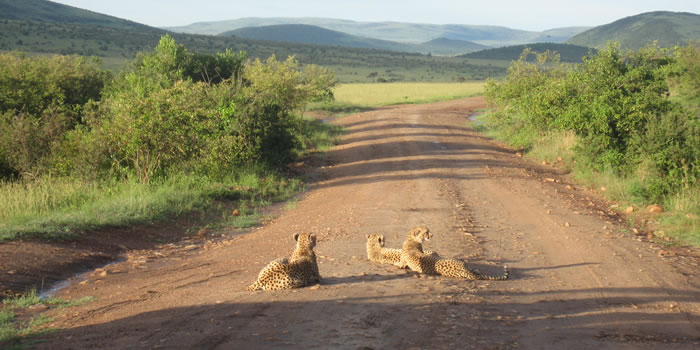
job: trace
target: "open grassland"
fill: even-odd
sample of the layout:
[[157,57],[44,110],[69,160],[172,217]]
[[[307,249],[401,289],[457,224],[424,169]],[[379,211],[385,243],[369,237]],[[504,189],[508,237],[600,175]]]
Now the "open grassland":
[[341,106],[372,107],[408,103],[427,103],[479,95],[483,93],[485,84],[481,81],[458,83],[445,83],[411,82],[370,84],[366,83],[350,84],[341,84],[334,89],[335,100],[334,105]]

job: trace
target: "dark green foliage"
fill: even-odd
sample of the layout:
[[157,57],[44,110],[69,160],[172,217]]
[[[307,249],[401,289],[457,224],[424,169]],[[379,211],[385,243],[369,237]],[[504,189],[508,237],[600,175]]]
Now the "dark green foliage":
[[11,54],[0,55],[0,174],[5,175],[20,173],[29,176],[37,176],[50,169],[54,150],[68,132],[84,122],[84,107],[91,101],[97,101],[105,84],[109,81],[111,74],[100,69],[99,62],[85,58],[61,56],[28,58],[21,55]]
[[[495,108],[488,122],[521,141],[519,145],[527,147],[532,140],[517,136],[527,134],[543,134],[552,130],[571,130],[579,137],[575,150],[578,160],[598,170],[612,170],[623,176],[639,176],[634,193],[641,199],[655,201],[695,183],[700,173],[700,131],[697,114],[687,106],[698,77],[691,77],[699,62],[674,58],[670,53],[652,46],[633,52],[622,52],[614,44],[586,59],[580,65],[571,67],[559,65],[556,55],[549,53],[539,54],[537,63],[530,63],[525,60],[528,51],[510,68],[508,77],[501,83],[490,81],[487,87],[487,96]],[[686,103],[678,103],[669,98],[668,76],[670,71],[678,75],[679,90],[684,91]],[[677,57],[690,57],[694,55],[691,48],[682,49]]]
[[[557,52],[560,56],[560,62],[573,62],[578,63],[582,62],[584,56],[595,54],[596,50],[588,47],[568,44],[548,43],[534,43],[530,44],[503,47],[499,48],[487,49],[466,54],[460,57],[480,59],[506,60],[510,61],[519,59],[522,52],[527,48],[534,52],[543,52],[548,51]],[[527,61],[535,61],[535,54],[527,56]]]
[[274,167],[286,164],[303,146],[299,138],[301,127],[300,111],[307,102],[332,98],[333,75],[325,69],[309,64],[302,72],[294,59],[278,62],[274,57],[264,62],[258,60],[245,65],[246,53],[234,54],[230,50],[213,55],[192,52],[165,35],[153,52],[139,55],[129,69],[115,78],[88,59],[61,56],[28,58],[11,54],[0,56],[0,153],[0,173],[6,177],[19,174],[33,177],[46,174],[113,178],[133,177],[144,183],[175,172],[190,171],[224,175],[237,167],[258,164]]

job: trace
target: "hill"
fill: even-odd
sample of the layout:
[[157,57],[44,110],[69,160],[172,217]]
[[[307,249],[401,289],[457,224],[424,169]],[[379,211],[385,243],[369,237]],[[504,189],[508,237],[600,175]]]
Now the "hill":
[[[0,22],[0,52],[17,50],[31,54],[73,54],[100,57],[108,68],[118,70],[135,57],[138,52],[152,50],[167,31],[111,17],[83,11],[69,6],[34,0],[16,2],[1,0],[4,5]],[[462,58],[442,57],[428,57],[419,54],[366,48],[335,47],[295,43],[265,41],[231,37],[171,33],[177,42],[183,44],[191,50],[206,53],[222,52],[228,49],[235,51],[246,51],[251,58],[266,58],[272,55],[283,59],[293,54],[301,64],[320,64],[334,70],[341,82],[395,81],[448,81],[458,79],[476,80],[505,75],[506,67],[498,63],[491,65],[472,64]],[[51,11],[39,11],[41,3],[52,6]],[[85,16],[93,17],[88,21]]]
[[175,32],[205,34],[213,35],[241,28],[287,24],[301,24],[312,25],[357,36],[406,43],[418,44],[440,38],[469,41],[488,46],[524,44],[547,38],[548,42],[562,42],[590,27],[574,27],[554,29],[542,32],[526,31],[497,26],[455,25],[445,25],[393,22],[359,22],[347,20],[324,18],[310,18],[245,18],[222,21],[195,23],[185,26],[163,28]]
[[283,24],[257,27],[246,27],[222,33],[219,36],[234,36],[248,39],[310,44],[315,45],[369,48],[405,52],[421,53],[425,54],[430,53],[438,55],[457,55],[475,51],[486,48],[486,46],[467,41],[443,38],[436,39],[420,44],[401,43],[391,41],[368,38],[347,34],[342,32],[311,25],[297,24]]
[[548,43],[536,43],[534,44],[518,45],[484,50],[466,54],[461,56],[462,57],[477,59],[502,60],[506,60],[510,61],[518,59],[525,48],[531,48],[534,52],[554,51],[560,54],[560,58],[561,62],[567,62],[576,63],[581,62],[583,57],[589,54],[593,49],[586,47],[568,44]]
[[611,23],[590,29],[571,38],[565,43],[599,48],[603,48],[608,41],[618,41],[622,48],[637,49],[657,40],[660,47],[671,47],[686,44],[688,40],[700,40],[700,15],[690,13],[658,11],[646,13],[624,18]]
[[297,24],[283,24],[281,25],[275,25],[255,27],[245,27],[219,34],[222,36],[233,36],[250,39],[300,43],[319,45],[384,49],[388,50],[410,52],[417,52],[416,47],[412,45],[376,39],[366,38],[348,34],[341,32],[311,25]]
[[487,46],[468,41],[443,38],[439,38],[421,44],[418,46],[422,48],[423,52],[431,52],[432,54],[445,55],[450,55],[461,54],[481,50],[488,48]]
[[59,23],[67,23],[89,25],[98,25],[108,27],[128,29],[149,30],[162,32],[162,30],[127,20],[65,5],[43,0],[0,0],[0,19],[13,20],[33,21]]

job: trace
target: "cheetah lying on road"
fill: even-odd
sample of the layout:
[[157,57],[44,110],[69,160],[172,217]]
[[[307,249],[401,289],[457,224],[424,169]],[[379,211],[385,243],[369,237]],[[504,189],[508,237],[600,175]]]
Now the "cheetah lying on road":
[[276,290],[298,288],[314,284],[319,283],[321,278],[318,269],[316,256],[313,250],[316,243],[316,239],[315,235],[308,233],[301,233],[293,236],[297,243],[296,248],[290,259],[284,258],[278,259],[271,262],[261,270],[256,281],[247,288],[248,291],[261,290]]
[[463,262],[452,259],[443,259],[438,256],[423,254],[422,241],[431,239],[432,235],[427,227],[418,226],[412,229],[403,244],[400,256],[400,264],[408,266],[412,270],[421,273],[456,278],[461,278],[473,280],[505,280],[510,276],[506,265],[504,268],[504,275],[500,276],[493,276],[483,275],[477,272],[468,269]]
[[[390,264],[402,268],[407,268],[408,266],[400,263],[401,249],[388,248],[384,247],[385,243],[384,235],[380,234],[375,233],[367,235],[366,251],[367,250],[368,259],[374,262],[385,264]],[[427,251],[425,255],[433,255],[439,258],[436,252]]]

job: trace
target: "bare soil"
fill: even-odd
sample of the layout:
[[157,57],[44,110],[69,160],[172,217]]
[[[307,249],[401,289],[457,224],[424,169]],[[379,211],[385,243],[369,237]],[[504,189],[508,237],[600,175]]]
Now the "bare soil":
[[[324,155],[323,165],[313,169],[311,185],[303,197],[262,227],[246,232],[227,231],[222,238],[149,245],[104,252],[105,259],[122,251],[123,261],[87,273],[56,294],[68,299],[92,296],[95,300],[80,306],[48,311],[57,320],[46,326],[60,328],[37,348],[56,349],[176,349],[394,349],[700,349],[700,283],[698,250],[661,245],[629,232],[620,216],[597,194],[573,185],[559,168],[525,161],[514,151],[483,136],[466,126],[468,117],[486,105],[481,97],[433,104],[401,106],[344,117],[336,121],[348,129],[342,143]],[[507,281],[470,281],[422,276],[387,265],[378,265],[368,261],[365,251],[366,233],[383,232],[390,247],[399,247],[410,227],[426,224],[435,235],[425,246],[443,256],[465,260],[471,268],[497,275],[507,263],[512,276]],[[295,290],[271,292],[244,292],[267,261],[290,255],[294,247],[293,232],[314,232],[319,238],[317,248],[322,284]],[[30,257],[18,264],[13,275],[0,270],[0,279],[33,274],[19,268],[32,265]],[[0,255],[22,248],[31,253],[33,242],[1,245]],[[0,257],[2,266],[9,266],[8,258]],[[85,254],[101,254],[86,247]],[[49,244],[46,249],[67,249]]]

